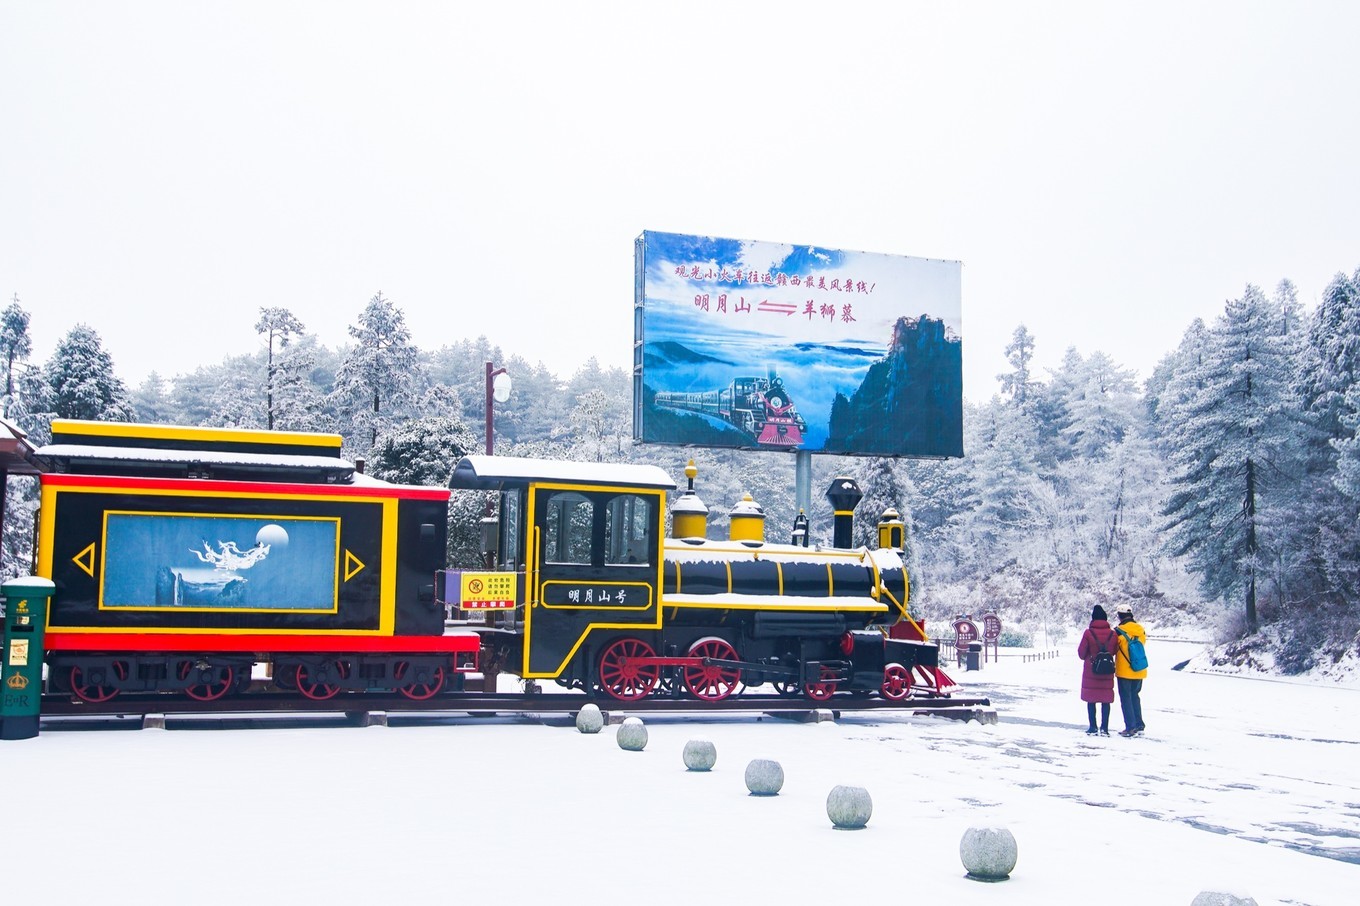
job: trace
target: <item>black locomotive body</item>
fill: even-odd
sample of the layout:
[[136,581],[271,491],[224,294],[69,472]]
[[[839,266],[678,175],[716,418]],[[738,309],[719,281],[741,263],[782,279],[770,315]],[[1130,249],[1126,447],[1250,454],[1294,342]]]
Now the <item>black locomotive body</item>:
[[474,456],[461,460],[450,483],[455,489],[496,490],[500,496],[498,537],[486,554],[500,572],[515,575],[514,614],[488,642],[499,647],[496,660],[527,680],[545,679],[629,701],[662,692],[718,701],[746,687],[771,683],[779,690],[825,701],[838,691],[873,692],[904,699],[914,686],[934,692],[941,688],[936,651],[907,612],[909,582],[897,549],[826,549],[767,543],[742,528],[731,541],[708,540],[701,522],[682,514],[693,493],[676,503],[673,538],[665,535],[666,494],[675,485],[661,469],[645,466],[617,466]]

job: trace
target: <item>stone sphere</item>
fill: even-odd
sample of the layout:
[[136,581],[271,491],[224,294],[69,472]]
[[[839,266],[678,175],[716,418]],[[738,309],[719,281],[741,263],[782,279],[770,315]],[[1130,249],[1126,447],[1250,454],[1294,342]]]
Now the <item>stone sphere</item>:
[[770,796],[777,795],[781,789],[784,781],[784,773],[781,765],[776,761],[765,759],[754,759],[748,765],[745,772],[745,783],[752,795],[763,796]]
[[617,733],[617,741],[620,748],[630,751],[642,751],[646,746],[648,739],[648,732],[641,719],[634,717],[629,717],[621,724]]
[[1018,854],[1016,839],[1007,828],[971,827],[964,833],[960,845],[960,856],[970,878],[988,881],[1005,880],[1016,865]]
[[715,744],[707,740],[691,740],[686,743],[683,752],[683,760],[688,770],[705,772],[711,770],[715,763],[717,755]]
[[1257,902],[1252,897],[1226,892],[1205,890],[1199,893],[1192,902],[1190,906],[1257,906]]
[[581,733],[590,734],[599,733],[603,726],[603,715],[597,704],[589,703],[581,708],[576,717],[576,727]]
[[865,827],[872,814],[872,800],[867,790],[858,786],[839,785],[834,787],[828,796],[826,806],[828,816],[837,829],[859,829]]

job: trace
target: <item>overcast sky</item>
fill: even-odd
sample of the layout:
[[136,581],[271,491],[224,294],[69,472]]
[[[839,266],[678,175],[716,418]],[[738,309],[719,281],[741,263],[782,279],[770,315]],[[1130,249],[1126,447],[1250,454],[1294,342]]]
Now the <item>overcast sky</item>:
[[32,316],[35,361],[47,360],[60,337],[81,321],[98,330],[124,379],[136,385],[153,369],[168,377],[259,347],[253,326],[261,306],[287,306],[331,347],[379,289],[401,307],[421,348],[479,335],[567,376],[593,354],[606,366],[632,363],[633,241],[644,229],[783,242],[962,261],[965,395],[979,402],[993,394],[1010,333],[1023,321],[1038,340],[1038,365],[1055,368],[1067,346],[1106,352],[1145,378],[1196,315],[1211,319],[1250,282],[1270,291],[1288,277],[1311,307],[1336,271],[1360,268],[1360,170],[1357,166],[1360,4],[1346,3],[412,3],[0,3],[0,303],[16,294]]

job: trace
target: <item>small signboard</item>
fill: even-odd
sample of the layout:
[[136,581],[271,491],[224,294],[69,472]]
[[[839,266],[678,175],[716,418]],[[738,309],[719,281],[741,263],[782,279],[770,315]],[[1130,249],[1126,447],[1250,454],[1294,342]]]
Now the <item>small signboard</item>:
[[517,586],[517,573],[462,571],[460,577],[458,606],[463,610],[510,610],[515,608],[517,603],[516,584]]

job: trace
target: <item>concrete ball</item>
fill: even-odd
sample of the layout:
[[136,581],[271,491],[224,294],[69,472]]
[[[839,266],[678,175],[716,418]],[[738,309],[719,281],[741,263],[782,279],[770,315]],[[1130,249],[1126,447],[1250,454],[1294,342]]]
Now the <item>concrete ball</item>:
[[745,772],[745,784],[752,795],[763,796],[770,796],[777,795],[781,789],[784,781],[784,773],[781,765],[776,761],[765,759],[754,759],[748,765]]
[[683,752],[683,759],[687,770],[705,772],[711,770],[715,763],[717,755],[715,745],[709,740],[691,740],[686,743]]
[[973,827],[964,832],[960,845],[960,856],[969,877],[980,880],[991,881],[1005,880],[1014,868],[1018,858],[1017,842],[1011,832],[1007,828]]
[[1250,896],[1220,891],[1210,891],[1206,890],[1199,893],[1192,902],[1190,906],[1257,906],[1257,901]]
[[597,704],[589,703],[581,708],[576,717],[576,727],[582,734],[594,734],[600,732],[604,724],[602,712]]
[[642,751],[646,746],[648,739],[648,731],[640,718],[630,717],[625,719],[618,729],[616,738],[620,748],[630,751]]
[[872,800],[866,788],[856,786],[838,785],[832,789],[828,796],[826,804],[827,815],[837,829],[860,829],[865,827],[872,814]]

